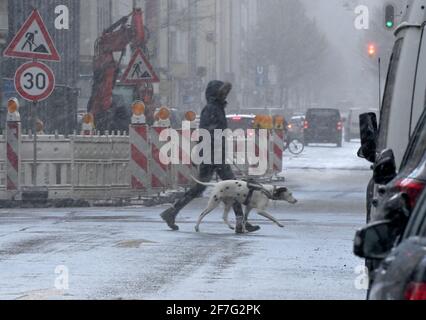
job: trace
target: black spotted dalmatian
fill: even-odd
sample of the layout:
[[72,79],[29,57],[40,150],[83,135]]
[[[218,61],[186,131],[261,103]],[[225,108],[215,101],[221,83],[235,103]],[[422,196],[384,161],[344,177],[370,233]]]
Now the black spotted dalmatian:
[[286,201],[292,204],[296,204],[299,201],[295,199],[290,191],[285,187],[279,187],[272,185],[265,185],[255,184],[244,181],[230,180],[217,183],[205,183],[193,178],[195,182],[201,185],[214,188],[206,209],[201,214],[195,228],[196,232],[200,231],[200,225],[203,219],[223,202],[225,206],[223,217],[224,222],[228,225],[230,229],[234,230],[234,227],[229,223],[228,216],[235,202],[239,203],[246,206],[244,214],[245,221],[247,221],[249,213],[254,209],[257,209],[258,214],[274,222],[280,227],[284,227],[281,223],[266,211],[266,209],[269,204],[270,200]]

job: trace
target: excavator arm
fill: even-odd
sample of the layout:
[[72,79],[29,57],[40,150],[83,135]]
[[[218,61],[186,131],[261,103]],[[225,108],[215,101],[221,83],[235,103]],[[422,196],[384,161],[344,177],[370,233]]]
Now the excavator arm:
[[[130,45],[134,48],[143,46],[144,42],[144,29],[142,9],[135,9],[131,14],[122,18],[105,30],[100,38],[98,38],[95,44],[95,53],[93,61],[93,80],[92,93],[88,105],[88,112],[92,113],[94,117],[97,130],[104,131],[111,129],[111,112],[113,91],[118,77],[121,60],[115,62],[114,53],[121,52],[123,56],[127,46]],[[131,17],[131,24],[127,23]]]

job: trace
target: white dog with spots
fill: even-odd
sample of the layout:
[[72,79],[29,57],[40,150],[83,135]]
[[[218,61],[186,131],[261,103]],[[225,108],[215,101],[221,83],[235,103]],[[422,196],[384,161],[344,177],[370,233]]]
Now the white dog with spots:
[[244,221],[247,221],[249,213],[254,209],[257,209],[258,214],[274,222],[280,227],[284,227],[281,223],[266,211],[269,204],[270,200],[286,201],[292,204],[296,204],[298,202],[293,196],[291,192],[285,187],[279,187],[272,185],[260,185],[262,190],[254,190],[250,196],[250,190],[247,182],[234,180],[223,181],[218,183],[205,183],[193,178],[196,183],[209,187],[213,187],[214,189],[210,198],[206,209],[201,214],[195,228],[196,232],[199,232],[200,225],[203,219],[223,202],[225,206],[223,217],[224,222],[228,225],[230,229],[234,230],[234,227],[230,224],[228,219],[229,213],[232,208],[234,203],[237,202],[246,206],[244,213]]

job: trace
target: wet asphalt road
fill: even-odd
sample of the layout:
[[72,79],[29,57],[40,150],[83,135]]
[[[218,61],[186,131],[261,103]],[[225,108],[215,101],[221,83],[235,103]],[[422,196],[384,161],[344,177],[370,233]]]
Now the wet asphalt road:
[[165,207],[146,208],[142,207],[121,208],[59,209],[0,209],[0,299],[364,299],[365,291],[356,289],[355,282],[358,276],[354,269],[364,263],[352,255],[352,242],[355,230],[364,224],[365,188],[371,174],[366,163],[355,158],[356,144],[352,142],[341,149],[325,147],[311,147],[300,157],[286,157],[285,184],[290,187],[300,202],[296,205],[277,203],[271,205],[268,211],[285,224],[282,230],[254,213],[250,216],[255,223],[261,225],[262,230],[255,234],[237,236],[222,223],[220,210],[212,213],[201,226],[201,234],[193,232],[196,219],[206,203],[206,199],[198,199],[182,212],[178,221],[182,231],[170,232],[158,216]]

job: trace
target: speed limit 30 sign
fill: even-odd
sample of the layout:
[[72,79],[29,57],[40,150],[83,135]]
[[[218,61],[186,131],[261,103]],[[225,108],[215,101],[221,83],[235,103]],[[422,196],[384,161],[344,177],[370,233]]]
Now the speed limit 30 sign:
[[42,63],[38,62],[28,62],[19,67],[16,72],[14,81],[16,90],[20,95],[23,98],[29,101],[36,102],[42,101],[49,97],[52,93],[54,89],[55,85],[55,79],[53,71],[46,65]]

